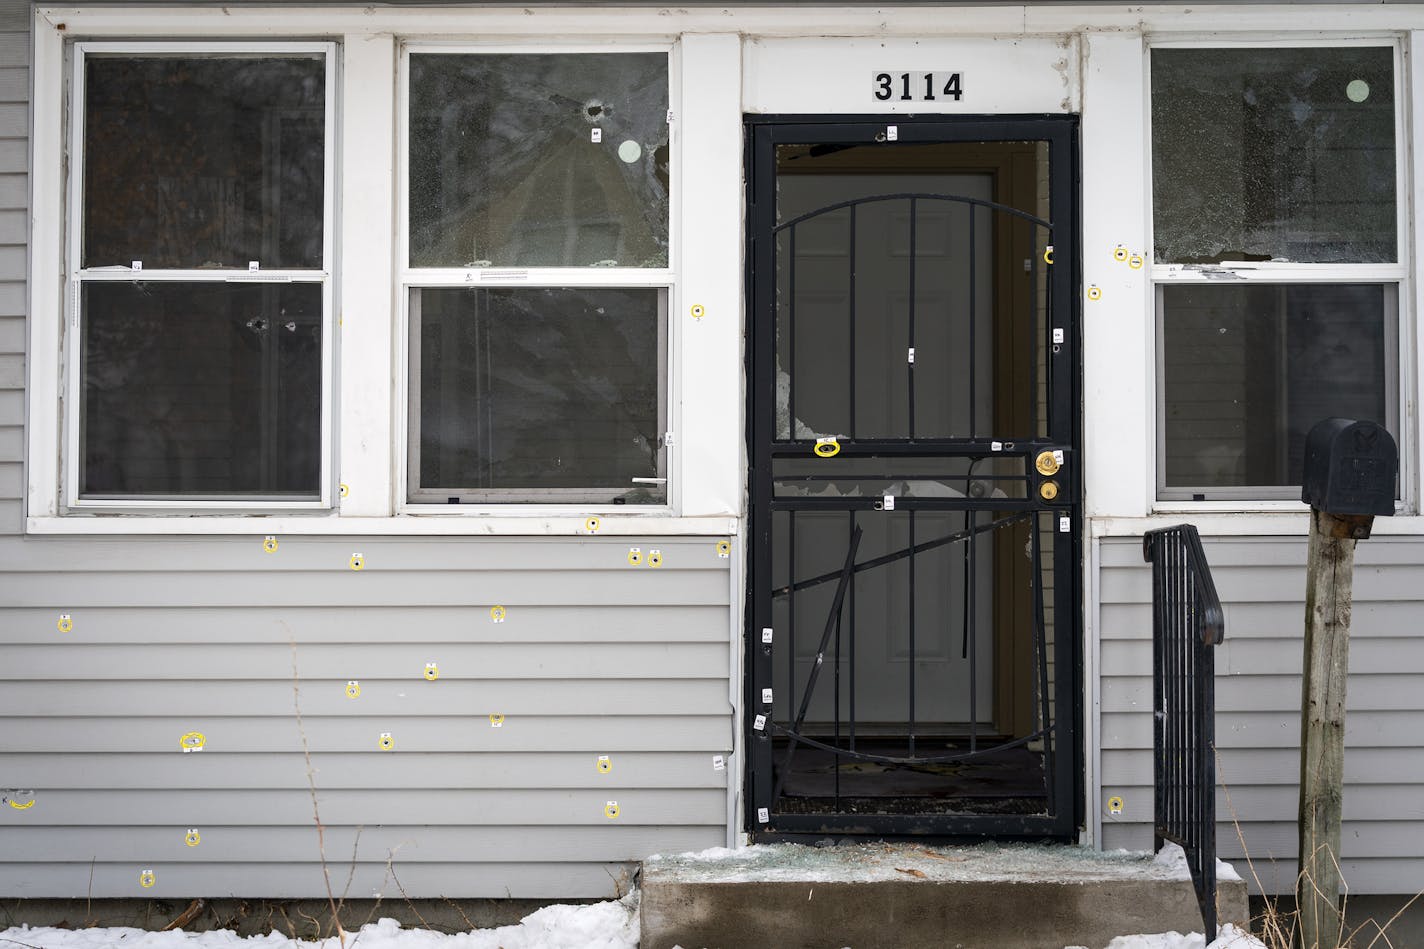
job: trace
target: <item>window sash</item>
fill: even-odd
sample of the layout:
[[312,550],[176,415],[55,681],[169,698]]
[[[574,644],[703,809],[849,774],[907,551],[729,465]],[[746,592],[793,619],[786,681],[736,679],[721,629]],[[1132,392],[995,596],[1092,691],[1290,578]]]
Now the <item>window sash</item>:
[[[668,281],[678,268],[679,252],[677,206],[680,183],[677,136],[673,132],[671,109],[677,99],[675,49],[673,43],[625,43],[599,46],[577,43],[512,43],[497,41],[459,43],[420,41],[402,43],[397,71],[397,230],[397,266],[403,277],[402,292],[418,281],[450,279],[463,280],[499,279],[506,274],[516,274],[518,279],[538,279],[546,286],[580,286],[586,281],[620,281],[629,286],[653,285]],[[612,267],[514,267],[498,265],[485,268],[411,266],[410,179],[411,117],[410,111],[411,55],[516,55],[664,53],[668,58],[667,69],[670,147],[667,226],[667,266],[662,268]]]
[[[1278,285],[1378,283],[1386,285],[1384,321],[1386,426],[1400,443],[1401,468],[1398,483],[1402,500],[1411,498],[1410,432],[1401,429],[1401,407],[1413,401],[1405,387],[1413,377],[1407,339],[1413,301],[1410,139],[1406,109],[1411,87],[1410,72],[1403,60],[1402,40],[1396,36],[1280,38],[1270,39],[1205,36],[1194,38],[1152,38],[1143,65],[1150,116],[1152,50],[1167,48],[1248,49],[1363,47],[1388,47],[1393,49],[1396,261],[1391,263],[1315,263],[1229,260],[1213,264],[1149,263],[1148,272],[1153,291],[1155,433],[1154,444],[1154,496],[1160,508],[1273,509],[1284,503],[1300,504],[1299,486],[1242,485],[1229,487],[1166,485],[1166,421],[1163,287],[1174,285],[1217,282]],[[1150,122],[1144,146],[1148,188],[1146,198],[1147,248],[1156,247]]]
[[1221,268],[1234,271],[1261,272],[1275,270],[1286,271],[1330,267],[1395,267],[1401,271],[1407,270],[1412,257],[1409,178],[1410,152],[1407,108],[1410,88],[1410,74],[1403,57],[1402,40],[1397,37],[1336,37],[1284,38],[1270,40],[1213,36],[1196,39],[1181,38],[1173,39],[1151,38],[1143,64],[1149,121],[1146,125],[1145,158],[1148,188],[1146,203],[1148,222],[1146,247],[1149,261],[1153,260],[1156,243],[1154,214],[1155,202],[1152,192],[1153,142],[1151,131],[1151,54],[1158,49],[1283,49],[1363,47],[1370,48],[1389,47],[1393,53],[1392,73],[1394,82],[1395,214],[1397,259],[1393,264],[1307,263],[1259,261],[1229,261],[1208,265],[1151,263],[1154,280],[1191,270]]
[[[546,42],[535,44],[493,40],[464,42],[417,41],[402,44],[397,68],[396,193],[396,253],[400,316],[397,334],[396,476],[404,513],[456,512],[470,514],[532,513],[542,508],[552,514],[566,514],[570,504],[595,513],[648,513],[674,510],[677,502],[670,447],[664,438],[670,429],[673,382],[669,376],[672,325],[668,315],[678,294],[680,237],[677,225],[680,188],[678,135],[670,129],[667,241],[667,266],[659,268],[615,267],[415,267],[410,265],[410,56],[432,54],[473,55],[662,53],[668,56],[668,100],[670,109],[677,100],[676,44],[668,42],[621,43],[616,45]],[[456,491],[424,488],[420,485],[419,352],[412,344],[413,303],[417,290],[457,287],[543,289],[648,288],[661,290],[658,326],[658,477],[664,479],[664,499],[650,504],[614,504],[612,498],[627,491],[630,485],[591,488],[487,489]],[[460,497],[459,505],[449,505],[449,497]]]
[[[1219,485],[1167,484],[1168,406],[1166,388],[1166,324],[1165,290],[1167,286],[1183,286],[1183,282],[1159,282],[1154,289],[1156,356],[1155,412],[1156,422],[1155,458],[1156,496],[1160,501],[1208,503],[1215,502],[1300,501],[1300,485]],[[1383,358],[1384,378],[1380,384],[1385,403],[1385,418],[1377,420],[1402,443],[1404,434],[1400,427],[1402,389],[1400,367],[1400,313],[1405,285],[1398,281],[1357,281],[1320,279],[1312,282],[1319,284],[1376,283],[1384,288],[1381,318],[1381,333],[1384,344]],[[1291,287],[1309,285],[1306,281],[1272,282],[1264,285],[1286,290]],[[1406,483],[1401,469],[1399,484],[1402,492]],[[1249,285],[1233,280],[1229,285],[1240,286]]]
[[[295,511],[329,509],[333,503],[332,448],[334,405],[333,273],[336,223],[335,207],[336,153],[339,147],[336,102],[339,87],[337,44],[328,42],[279,42],[83,41],[70,46],[67,147],[71,159],[68,171],[65,250],[66,294],[64,442],[64,486],[61,509]],[[85,283],[114,282],[245,283],[315,283],[321,286],[320,470],[317,493],[310,497],[233,495],[199,496],[150,495],[96,498],[81,497],[82,421],[81,302]],[[314,269],[235,270],[231,269],[134,269],[126,266],[82,268],[85,161],[85,62],[90,53],[109,56],[230,57],[248,54],[255,58],[280,58],[284,55],[317,55],[323,60],[325,76],[322,228],[322,268]]]
[[[401,417],[406,430],[403,458],[406,503],[428,509],[430,505],[449,504],[449,498],[458,498],[461,509],[469,505],[569,505],[604,507],[611,512],[668,508],[672,503],[672,484],[668,475],[669,447],[665,440],[668,426],[670,393],[668,374],[669,307],[674,288],[667,284],[648,283],[635,289],[657,289],[656,341],[657,435],[655,479],[662,479],[663,499],[647,503],[617,503],[614,499],[627,493],[634,484],[606,485],[591,484],[585,487],[434,488],[421,485],[421,403],[420,294],[422,290],[473,289],[469,283],[443,283],[419,282],[404,287],[405,318],[402,337],[405,348],[404,409]],[[578,285],[571,282],[563,284],[515,285],[516,289],[624,289],[629,287],[607,283]]]

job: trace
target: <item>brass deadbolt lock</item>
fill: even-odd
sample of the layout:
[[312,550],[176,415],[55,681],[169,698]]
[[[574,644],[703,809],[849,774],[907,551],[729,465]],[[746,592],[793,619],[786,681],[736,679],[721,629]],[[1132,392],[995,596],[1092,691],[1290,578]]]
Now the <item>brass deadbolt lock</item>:
[[1040,486],[1040,494],[1043,499],[1049,501],[1053,501],[1057,497],[1059,492],[1058,485],[1053,481],[1045,481]]
[[1058,472],[1060,468],[1060,463],[1054,452],[1050,450],[1046,450],[1039,453],[1035,461],[1036,470],[1042,475],[1046,477],[1052,476]]

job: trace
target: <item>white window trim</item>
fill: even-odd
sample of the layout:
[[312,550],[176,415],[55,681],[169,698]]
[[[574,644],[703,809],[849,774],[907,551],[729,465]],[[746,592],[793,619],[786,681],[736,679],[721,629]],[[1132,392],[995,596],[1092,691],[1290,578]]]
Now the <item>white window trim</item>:
[[[670,18],[651,11],[538,10],[293,8],[276,20],[258,8],[34,8],[31,267],[26,429],[25,531],[40,534],[173,534],[574,535],[586,533],[587,514],[601,513],[600,534],[724,535],[737,532],[745,488],[742,388],[742,203],[741,158],[742,40],[720,14],[693,11]],[[672,180],[699,181],[692,195],[675,187],[670,197],[670,268],[638,279],[669,288],[667,427],[678,436],[667,460],[670,504],[597,510],[577,505],[462,505],[458,514],[436,504],[403,511],[396,465],[405,452],[394,428],[404,417],[403,395],[396,382],[403,285],[397,253],[397,70],[401,37],[458,37],[515,48],[671,49]],[[328,258],[331,328],[328,508],[304,510],[263,502],[239,513],[232,504],[76,509],[64,504],[66,364],[63,349],[66,180],[63,172],[68,106],[67,42],[158,43],[163,40],[251,43],[256,35],[277,42],[311,43],[314,36],[337,43],[336,131],[331,140],[339,169],[331,199],[335,256]],[[684,297],[704,307],[706,318],[693,323]],[[583,282],[618,279],[616,272],[580,273]],[[765,11],[760,15],[790,24],[795,16]],[[690,103],[699,121],[682,122]],[[698,226],[682,228],[684,214]]]
[[[332,424],[334,393],[333,290],[331,277],[335,251],[337,46],[329,42],[136,42],[82,41],[70,46],[68,211],[63,223],[67,230],[64,293],[66,301],[63,342],[66,371],[63,402],[64,454],[64,491],[59,503],[66,509],[76,511],[140,511],[165,512],[219,511],[250,512],[320,510],[330,507],[332,496]],[[319,424],[320,456],[317,497],[313,499],[205,500],[175,498],[87,499],[80,498],[80,411],[82,378],[80,371],[80,290],[85,283],[136,281],[150,282],[231,283],[268,282],[318,283],[322,291],[320,382],[322,405]],[[159,54],[321,54],[325,68],[323,184],[323,268],[319,270],[274,269],[257,271],[226,270],[82,268],[85,92],[84,67],[90,53],[146,55]]]
[[1415,321],[1424,304],[1412,270],[1418,254],[1413,216],[1420,204],[1420,158],[1410,135],[1411,126],[1419,127],[1420,79],[1411,67],[1411,47],[1418,47],[1420,33],[1380,32],[1366,34],[1356,31],[1345,36],[1316,31],[1307,35],[1274,34],[1148,34],[1144,36],[1143,85],[1145,94],[1143,149],[1146,186],[1146,256],[1153,261],[1155,244],[1153,213],[1151,115],[1151,54],[1154,49],[1228,48],[1388,47],[1394,50],[1396,170],[1396,245],[1400,259],[1394,264],[1312,264],[1228,261],[1214,265],[1150,264],[1148,285],[1151,374],[1148,449],[1151,460],[1148,472],[1148,513],[1190,515],[1232,512],[1263,515],[1271,522],[1285,516],[1298,517],[1309,508],[1301,501],[1265,496],[1204,501],[1163,497],[1166,488],[1162,450],[1165,405],[1162,396],[1159,286],[1213,282],[1207,271],[1230,272],[1232,283],[1384,283],[1398,286],[1395,311],[1386,318],[1394,324],[1396,348],[1392,359],[1386,358],[1394,376],[1386,381],[1394,395],[1392,420],[1398,433],[1400,496],[1395,509],[1407,515],[1417,510],[1419,435],[1417,429],[1420,354],[1416,352]]
[[[630,42],[594,44],[569,42],[542,43],[485,41],[464,43],[412,40],[400,42],[397,76],[396,197],[398,323],[395,332],[394,378],[396,393],[393,437],[396,509],[399,514],[423,517],[559,517],[573,510],[601,516],[632,514],[669,517],[679,510],[678,481],[674,474],[674,461],[680,454],[675,438],[663,450],[663,475],[667,480],[663,504],[620,505],[609,502],[578,503],[532,502],[476,502],[451,505],[410,500],[410,298],[412,289],[493,287],[546,288],[644,288],[665,290],[667,310],[663,325],[664,349],[660,356],[664,366],[659,395],[665,432],[676,432],[673,408],[674,361],[681,340],[675,339],[681,242],[679,238],[680,150],[673,137],[680,70],[677,43]],[[670,156],[668,208],[668,266],[664,268],[602,267],[561,267],[419,268],[409,264],[409,98],[410,54],[483,55],[662,53],[667,57]]]

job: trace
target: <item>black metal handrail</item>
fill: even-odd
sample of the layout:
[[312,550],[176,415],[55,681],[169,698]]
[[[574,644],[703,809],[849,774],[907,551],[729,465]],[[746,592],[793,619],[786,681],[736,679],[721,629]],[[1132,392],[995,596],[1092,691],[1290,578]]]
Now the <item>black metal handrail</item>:
[[1224,616],[1196,528],[1189,524],[1147,532],[1143,538],[1144,559],[1152,564],[1153,604],[1154,778],[1154,850],[1167,840],[1179,844],[1184,850],[1201,911],[1207,943],[1217,938],[1216,812],[1214,647],[1224,639]]

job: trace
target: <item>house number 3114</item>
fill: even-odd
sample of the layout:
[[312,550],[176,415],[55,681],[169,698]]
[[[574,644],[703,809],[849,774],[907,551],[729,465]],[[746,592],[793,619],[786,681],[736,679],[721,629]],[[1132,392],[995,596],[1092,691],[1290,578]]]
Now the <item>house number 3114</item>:
[[958,102],[963,95],[961,73],[906,72],[901,73],[877,72],[874,78],[874,95],[877,100],[884,101],[895,99],[902,101],[935,101],[941,98],[951,98]]

